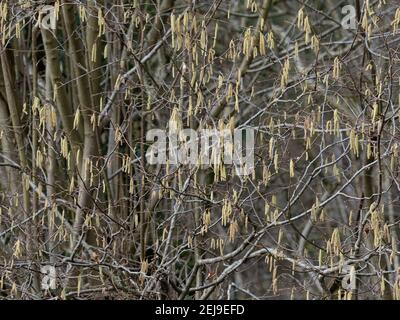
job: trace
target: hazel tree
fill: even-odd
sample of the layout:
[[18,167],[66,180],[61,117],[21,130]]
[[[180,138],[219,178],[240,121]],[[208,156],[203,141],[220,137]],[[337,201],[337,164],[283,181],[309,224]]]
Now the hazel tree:
[[20,1],[0,1],[0,296],[6,299],[317,299],[400,299],[399,196],[399,61],[400,7],[396,0],[285,1],[269,0],[129,0],[92,0]]

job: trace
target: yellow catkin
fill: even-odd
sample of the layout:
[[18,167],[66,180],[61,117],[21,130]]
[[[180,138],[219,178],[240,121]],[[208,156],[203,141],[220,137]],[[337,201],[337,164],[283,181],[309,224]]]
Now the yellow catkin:
[[392,22],[391,23],[391,24],[393,28],[393,34],[395,34],[400,24],[400,8],[397,8],[395,14],[395,16]]
[[335,57],[334,61],[333,70],[333,77],[335,80],[339,79],[341,67],[341,65],[340,61],[338,57]]
[[289,173],[290,171],[290,176],[292,179],[295,175],[294,168],[294,162],[292,158],[290,161],[290,166]]
[[260,55],[266,55],[266,51],[264,35],[260,30],[259,35],[259,49]]
[[282,90],[287,86],[289,77],[289,73],[290,63],[289,59],[285,59],[287,60],[285,61],[282,69],[281,80],[281,88]]
[[298,11],[297,20],[297,27],[300,29],[302,29],[304,24],[304,9],[303,7]]

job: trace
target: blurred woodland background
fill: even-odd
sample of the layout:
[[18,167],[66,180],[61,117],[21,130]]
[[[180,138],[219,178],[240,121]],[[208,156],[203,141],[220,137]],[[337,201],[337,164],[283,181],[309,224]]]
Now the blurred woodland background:
[[[397,0],[95,0],[22,1],[0,1],[0,299],[400,299],[399,193],[400,6]],[[255,171],[249,176],[238,176],[231,165],[195,166],[180,164],[150,165],[144,156],[152,142],[146,141],[146,133],[150,130],[172,128],[213,129],[255,128]],[[53,267],[56,285],[44,289],[43,285],[48,279],[43,267]]]

